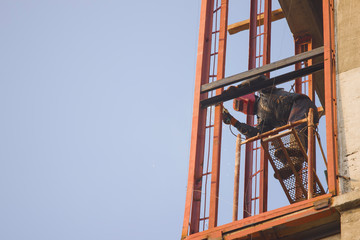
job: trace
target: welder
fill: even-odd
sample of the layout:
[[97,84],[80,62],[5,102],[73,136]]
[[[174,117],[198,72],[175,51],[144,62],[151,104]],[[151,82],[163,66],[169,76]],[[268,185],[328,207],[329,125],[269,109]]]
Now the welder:
[[[314,124],[318,123],[318,113],[315,105],[307,95],[287,92],[281,88],[277,88],[274,86],[263,89],[258,92],[260,96],[248,95],[237,99],[236,110],[240,111],[249,115],[256,115],[258,119],[258,124],[254,127],[238,121],[224,108],[223,115],[223,122],[226,124],[231,124],[247,137],[252,137],[270,130],[307,117],[310,108],[314,109]],[[290,146],[286,149],[293,162],[296,171],[300,171],[305,160],[298,144],[295,144],[294,136],[291,133]],[[284,154],[280,148],[275,152],[275,156],[284,164],[283,168],[279,169],[279,174],[282,179],[287,179],[293,174]],[[301,143],[306,150],[307,148],[307,123],[303,123],[295,127]],[[232,86],[225,91],[225,94],[236,90],[237,87]]]

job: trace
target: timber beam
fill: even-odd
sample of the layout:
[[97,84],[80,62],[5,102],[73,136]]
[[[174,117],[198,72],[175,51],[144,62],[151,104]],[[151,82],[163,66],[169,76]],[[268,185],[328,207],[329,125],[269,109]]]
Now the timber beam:
[[[249,19],[242,21],[232,24],[228,26],[228,31],[230,35],[246,30],[248,30],[250,25],[250,19]],[[271,17],[271,21],[273,22],[284,18],[285,17],[283,12],[281,8],[273,11],[272,12]],[[263,25],[264,23],[264,14],[262,14],[257,17],[257,22],[258,20],[257,26]]]

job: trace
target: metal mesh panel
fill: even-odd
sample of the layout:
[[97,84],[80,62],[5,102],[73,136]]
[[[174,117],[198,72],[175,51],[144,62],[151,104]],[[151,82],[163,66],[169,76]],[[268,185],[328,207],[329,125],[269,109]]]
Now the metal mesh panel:
[[[308,178],[308,167],[307,158],[302,152],[298,141],[294,135],[289,132],[288,134],[268,141],[267,147],[270,158],[269,160],[274,169],[276,175],[289,199],[290,203],[298,202],[307,199],[307,192],[308,186],[307,182]],[[313,197],[324,194],[324,191],[315,173],[314,176],[314,188]],[[287,160],[290,159],[291,163]]]

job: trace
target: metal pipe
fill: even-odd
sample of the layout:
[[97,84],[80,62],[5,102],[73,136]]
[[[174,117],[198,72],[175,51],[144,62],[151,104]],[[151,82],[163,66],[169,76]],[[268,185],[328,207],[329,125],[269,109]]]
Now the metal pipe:
[[240,172],[240,168],[241,148],[241,135],[239,134],[237,135],[236,144],[235,162],[234,179],[234,187],[233,206],[233,221],[239,220],[238,219],[238,210],[239,190],[239,186]]
[[315,149],[314,142],[315,144],[314,137],[314,113],[312,108],[309,109],[308,120],[308,199],[313,198],[314,188],[314,170],[313,172],[314,166],[314,160],[315,162],[314,155]]
[[[307,120],[306,118],[297,121],[277,128],[261,134],[251,138],[249,138],[242,142],[242,144],[264,138],[265,137],[269,136],[273,134],[275,134],[281,131],[294,127],[303,123],[307,122]],[[263,141],[267,141],[267,139],[263,139]]]

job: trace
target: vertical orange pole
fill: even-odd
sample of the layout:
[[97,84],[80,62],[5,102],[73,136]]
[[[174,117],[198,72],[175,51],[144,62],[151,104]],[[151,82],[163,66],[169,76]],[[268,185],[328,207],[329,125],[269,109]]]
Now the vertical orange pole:
[[[301,37],[295,37],[295,55],[296,55],[302,52],[301,49]],[[295,78],[295,92],[298,93],[302,93],[302,80],[301,78],[297,78],[296,80]],[[295,64],[295,70],[298,70],[302,68],[301,66],[301,62]]]
[[[260,169],[262,169],[260,176],[260,181],[259,204],[259,213],[267,212],[268,192],[268,160],[265,155],[264,149],[261,147],[261,156]],[[263,65],[270,64],[271,41],[271,14],[272,10],[271,6],[272,4],[272,0],[265,0],[264,13],[264,32],[263,55]],[[266,73],[267,77],[271,77],[269,73]]]
[[[220,175],[220,168],[221,148],[222,126],[222,104],[215,107],[214,125],[213,148],[212,162],[211,187],[210,198],[209,221],[209,229],[217,226],[218,210],[219,189]],[[222,0],[221,4],[220,23],[219,34],[218,61],[217,68],[217,80],[225,77],[225,66],[226,48],[227,32],[228,10],[228,0]],[[216,90],[216,95],[220,95],[223,91],[223,88],[221,88]]]
[[198,44],[197,59],[195,83],[193,113],[192,125],[191,142],[189,164],[188,181],[185,206],[184,218],[182,230],[182,239],[188,235],[199,231],[200,206],[201,204],[202,170],[204,155],[205,129],[206,121],[206,109],[202,109],[200,106],[200,101],[206,98],[206,94],[200,94],[201,85],[208,82],[209,75],[211,44],[212,19],[213,11],[213,0],[203,0],[201,7],[200,23]]
[[314,110],[310,108],[309,110],[308,121],[308,199],[313,198],[314,188],[314,170],[313,172],[314,167],[315,157],[314,153],[315,151],[315,147],[314,142],[315,144],[314,133]]
[[324,79],[325,101],[326,129],[327,148],[328,168],[328,184],[329,192],[335,195],[338,193],[338,185],[336,177],[337,173],[337,127],[336,104],[335,73],[335,54],[334,31],[334,0],[323,0],[323,18],[324,52]]
[[234,186],[233,205],[233,221],[239,220],[238,219],[238,210],[239,190],[240,168],[241,148],[241,135],[239,134],[237,135],[236,146],[235,164],[234,177]]
[[[312,198],[314,185],[313,184],[314,179],[313,170],[316,170],[316,164],[315,137],[313,128],[308,125],[308,174],[308,198]],[[296,79],[295,82],[295,92],[304,94],[308,95],[311,100],[315,103],[315,92],[314,88],[313,75],[311,74],[305,77]],[[312,37],[308,34],[301,36],[295,36],[295,55],[312,50]],[[304,62],[305,67],[312,65],[312,58]],[[295,64],[295,69],[298,70],[302,68],[302,62]],[[308,124],[312,123],[311,124],[313,127],[313,120],[308,119]],[[298,194],[302,195],[302,192],[297,189]],[[307,85],[307,91],[305,90]]]
[[[249,143],[246,143],[245,161],[244,182],[244,204],[243,217],[245,218],[251,216],[252,209],[251,205],[252,191],[252,179],[253,157],[253,142]],[[256,46],[257,24],[257,0],[251,0],[250,9],[250,18],[249,41],[249,63],[248,69],[252,69],[256,67]],[[246,124],[253,126],[254,124],[254,115],[247,115],[247,119]],[[255,95],[251,94],[253,97]]]

